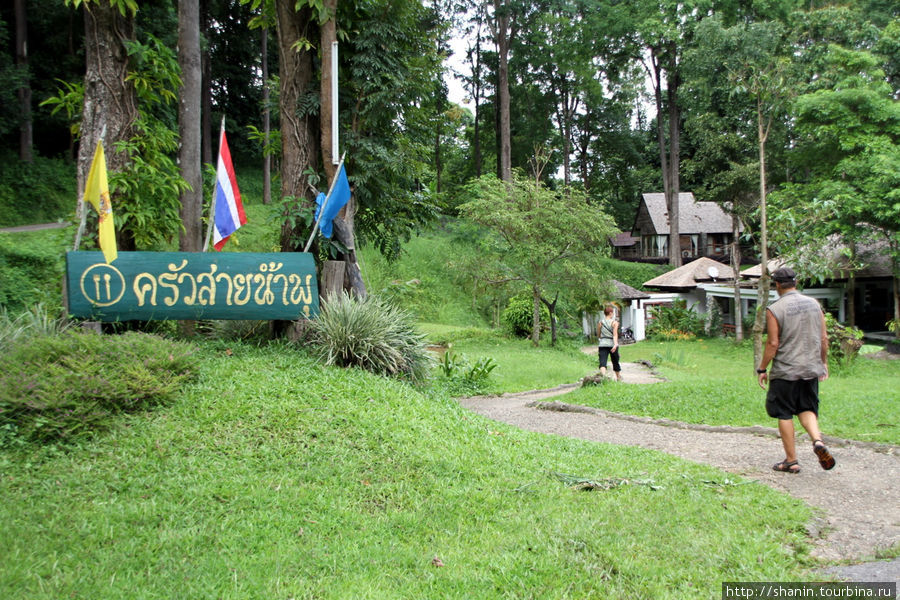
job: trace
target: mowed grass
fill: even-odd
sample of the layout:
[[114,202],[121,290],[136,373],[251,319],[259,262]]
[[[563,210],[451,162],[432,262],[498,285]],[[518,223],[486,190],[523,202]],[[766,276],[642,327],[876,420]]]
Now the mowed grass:
[[556,347],[550,345],[549,334],[543,337],[539,346],[535,347],[529,339],[516,338],[497,330],[444,326],[424,322],[420,327],[431,343],[451,348],[455,352],[462,355],[471,363],[481,358],[491,358],[497,365],[484,385],[486,393],[503,393],[555,387],[561,384],[574,383],[596,370],[596,358],[581,352],[581,340],[560,339]]
[[[765,391],[759,387],[754,373],[752,344],[735,345],[731,340],[712,339],[678,342],[657,342],[649,340],[621,347],[622,361],[649,360],[669,382],[650,385],[605,385],[580,389],[558,399],[566,402],[597,407],[617,412],[715,425],[761,425],[775,427],[775,421],[765,413]],[[831,377],[820,385],[820,425],[824,434],[857,440],[900,444],[900,360],[871,359],[863,356],[847,367],[832,365]]]
[[[805,580],[810,578],[804,526],[811,514],[804,504],[756,483],[737,483],[719,471],[652,451],[590,443],[524,432],[472,415],[449,398],[353,370],[325,369],[286,346],[256,347],[218,344],[201,346],[201,376],[174,405],[125,420],[111,432],[66,452],[0,451],[0,589],[3,598],[261,598],[718,598],[721,581]],[[551,474],[631,481],[604,491],[574,491]]]

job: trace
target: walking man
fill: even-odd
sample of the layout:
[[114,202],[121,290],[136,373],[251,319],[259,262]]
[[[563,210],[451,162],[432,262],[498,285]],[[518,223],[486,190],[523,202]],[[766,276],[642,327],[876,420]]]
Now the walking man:
[[[796,416],[813,441],[813,450],[822,468],[828,470],[835,466],[835,460],[822,441],[818,423],[818,383],[828,378],[827,358],[828,342],[824,314],[818,302],[814,299],[799,293],[796,289],[796,274],[791,268],[779,268],[772,273],[779,298],[767,308],[767,341],[760,364],[757,369],[759,385],[764,389],[768,386],[766,409],[769,416],[778,420],[778,427],[786,458],[772,467],[776,471],[799,474],[800,468],[796,454],[793,416]],[[766,370],[771,361],[771,374]]]

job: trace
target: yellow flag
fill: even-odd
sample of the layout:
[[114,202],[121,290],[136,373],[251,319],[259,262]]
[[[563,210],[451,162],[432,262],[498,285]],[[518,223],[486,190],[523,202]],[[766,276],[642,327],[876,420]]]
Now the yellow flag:
[[85,186],[84,199],[93,205],[99,216],[99,244],[107,263],[112,263],[117,257],[117,251],[114,222],[108,186],[105,156],[102,145],[99,140]]

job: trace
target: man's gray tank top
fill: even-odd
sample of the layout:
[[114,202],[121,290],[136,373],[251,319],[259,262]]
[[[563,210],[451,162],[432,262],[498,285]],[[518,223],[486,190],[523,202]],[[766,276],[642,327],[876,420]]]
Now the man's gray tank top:
[[784,294],[768,307],[779,324],[779,347],[773,360],[769,379],[795,380],[817,378],[825,374],[825,368],[821,358],[822,330],[822,309],[816,300],[793,290]]

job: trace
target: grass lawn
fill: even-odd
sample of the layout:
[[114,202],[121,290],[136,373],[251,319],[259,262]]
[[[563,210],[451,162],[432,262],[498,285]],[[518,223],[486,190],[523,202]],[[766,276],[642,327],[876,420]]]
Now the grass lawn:
[[[635,415],[669,418],[687,422],[717,425],[754,425],[775,426],[775,421],[766,415],[764,405],[765,393],[758,385],[753,371],[752,344],[737,346],[730,340],[714,339],[680,342],[656,342],[647,340],[621,348],[622,361],[650,360],[670,382],[651,385],[598,386],[574,391],[559,400]],[[850,367],[838,368],[833,366],[831,377],[820,385],[820,426],[826,435],[900,445],[900,361],[860,357]]]
[[[811,513],[802,503],[756,483],[735,482],[720,471],[647,450],[589,443],[520,431],[473,415],[439,392],[422,393],[406,385],[355,371],[323,368],[285,346],[256,347],[207,343],[201,347],[201,375],[172,406],[124,419],[113,431],[69,451],[0,450],[0,589],[4,598],[523,598],[718,598],[721,581],[809,580],[805,525]],[[574,491],[552,473],[631,481],[604,491]]]

